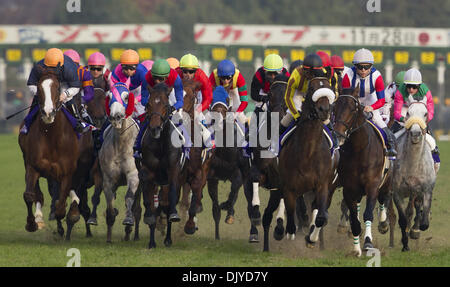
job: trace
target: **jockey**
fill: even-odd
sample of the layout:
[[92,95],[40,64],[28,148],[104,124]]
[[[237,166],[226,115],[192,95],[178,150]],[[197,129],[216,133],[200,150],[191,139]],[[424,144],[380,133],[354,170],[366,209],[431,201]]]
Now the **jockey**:
[[[387,124],[389,123],[391,114],[391,107],[393,106],[395,94],[398,88],[402,83],[403,85],[404,79],[405,71],[400,71],[396,76],[394,82],[391,83],[385,90],[385,101],[386,101],[384,105],[380,110],[380,112],[384,122]],[[395,122],[399,127],[398,131],[401,127],[401,125],[397,122]],[[392,127],[391,130],[395,131],[395,127]]]
[[302,65],[293,70],[293,72],[289,79],[285,95],[285,101],[288,108],[287,112],[281,121],[281,129],[280,134],[282,133],[291,125],[292,121],[299,118],[300,114],[303,97],[306,94],[310,80],[316,77],[326,77],[327,72],[323,67],[322,59],[316,54],[310,54],[305,57]]
[[385,104],[384,83],[381,73],[373,67],[374,59],[373,55],[369,50],[362,48],[355,52],[352,63],[355,65],[344,75],[342,83],[342,89],[360,87],[360,95],[359,99],[362,105],[364,105],[364,112],[372,112],[372,119],[374,123],[385,131],[387,138],[386,147],[387,145],[387,156],[394,157],[398,154],[395,149],[395,137],[382,118],[379,109]]
[[323,66],[327,73],[326,77],[330,79],[330,85],[335,93],[336,97],[336,99],[339,94],[339,89],[340,87],[338,86],[340,82],[338,74],[335,72],[331,62],[330,56],[325,52],[323,51],[317,51],[316,54],[321,58]]
[[130,78],[130,93],[134,94],[135,101],[133,118],[137,118],[145,113],[145,104],[141,103],[141,99],[144,98],[148,99],[149,94],[147,88],[147,83],[145,77],[148,71],[146,67],[139,63],[139,56],[137,52],[133,50],[129,49],[124,51],[121,55],[120,59],[120,63],[113,71],[111,75],[110,79],[113,84],[119,82],[125,83],[127,80],[127,78]]
[[[395,93],[394,106],[394,119],[402,123],[405,123],[405,118],[402,114],[402,107],[407,106],[413,102],[422,102],[427,106],[428,116],[427,123],[433,119],[434,115],[434,104],[431,92],[427,86],[427,85],[422,82],[422,77],[420,71],[414,68],[410,68],[404,75],[404,82],[400,85]],[[433,159],[435,160],[435,169],[437,174],[440,164],[438,148],[432,135],[430,129],[427,124],[427,136],[425,137],[432,150]]]
[[109,91],[108,79],[111,73],[109,69],[104,70],[106,64],[106,60],[105,56],[101,53],[99,52],[95,52],[90,55],[88,59],[88,66],[90,73],[92,77],[94,88],[98,87],[101,88],[105,87],[105,91]]
[[231,111],[235,113],[235,118],[243,125],[247,124],[247,119],[244,113],[244,111],[248,104],[247,93],[247,86],[245,80],[243,76],[240,72],[230,60],[225,59],[219,63],[217,67],[211,74],[209,78],[211,85],[213,89],[219,86],[223,86],[229,95]]
[[81,95],[81,114],[77,109],[76,103],[73,107],[77,118],[81,118],[88,123],[93,124],[93,123],[88,114],[86,110],[84,105],[93,99],[94,95],[94,87],[92,77],[90,72],[86,66],[80,66],[80,58],[79,53],[72,49],[70,49],[66,51],[65,50],[64,55],[68,56],[76,63],[77,67],[77,73],[80,80],[82,84],[82,88],[80,93]]
[[181,78],[184,80],[193,80],[201,84],[200,90],[197,94],[198,98],[201,99],[201,104],[196,107],[194,111],[194,120],[202,124],[201,127],[202,127],[201,131],[204,144],[206,143],[210,135],[210,133],[205,126],[205,117],[202,111],[208,110],[212,101],[212,89],[211,84],[208,77],[202,69],[200,69],[197,57],[191,54],[185,54],[180,60],[180,66],[176,70]]
[[179,61],[175,58],[174,57],[170,57],[166,59],[169,64],[171,69],[175,69],[179,67],[180,65]]
[[[31,125],[34,120],[35,116],[39,110],[38,99],[36,95],[38,88],[37,86],[41,77],[43,71],[51,69],[56,71],[60,75],[61,87],[60,101],[66,104],[69,102],[70,106],[72,98],[80,91],[81,83],[77,74],[77,66],[70,57],[64,55],[60,49],[52,48],[46,52],[45,57],[34,66],[31,71],[28,79],[27,84],[33,96],[33,101],[29,112],[24,121],[24,126],[21,128],[20,133],[27,134]],[[78,120],[76,130],[79,132],[83,132],[85,127]]]
[[301,60],[297,60],[293,62],[292,62],[289,68],[289,74],[292,74],[293,70],[298,67],[302,65],[303,65],[303,61]]
[[341,57],[337,55],[333,55],[330,59],[331,59],[331,66],[334,70],[338,76],[338,86],[341,90],[342,88],[342,81],[343,77],[349,68],[344,65],[344,62]]
[[[169,96],[169,104],[173,107],[173,112],[178,111],[182,109],[184,103],[183,96],[183,87],[181,79],[175,70],[170,68],[169,63],[163,59],[159,59],[154,62],[151,69],[145,76],[146,82],[152,89],[155,85],[164,82],[172,90]],[[149,123],[148,119],[143,120],[143,117],[141,117],[141,123],[139,132],[135,142],[134,149],[134,157],[138,159],[142,159],[141,150],[141,142],[143,134]],[[142,97],[141,100],[142,105],[146,106],[148,102],[148,97]]]

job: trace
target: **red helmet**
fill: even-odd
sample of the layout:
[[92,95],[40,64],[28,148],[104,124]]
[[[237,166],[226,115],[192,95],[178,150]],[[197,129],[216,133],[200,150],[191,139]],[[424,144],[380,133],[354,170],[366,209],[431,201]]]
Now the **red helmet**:
[[321,58],[323,65],[323,67],[326,67],[331,66],[331,61],[329,55],[325,52],[323,51],[319,51],[315,53]]
[[344,69],[344,63],[343,59],[339,56],[337,55],[333,55],[331,58],[331,66],[336,69]]

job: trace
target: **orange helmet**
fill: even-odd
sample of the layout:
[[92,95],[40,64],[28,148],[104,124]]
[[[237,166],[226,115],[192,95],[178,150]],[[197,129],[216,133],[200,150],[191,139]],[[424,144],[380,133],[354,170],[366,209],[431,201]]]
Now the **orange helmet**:
[[130,65],[135,65],[139,64],[139,57],[138,53],[134,50],[129,49],[127,50],[126,50],[121,54],[120,61],[121,64]]
[[63,53],[60,49],[56,48],[50,48],[52,49],[48,49],[45,55],[44,60],[44,64],[49,67],[56,67],[58,64],[63,65],[64,63],[64,57]]
[[171,69],[175,69],[179,67],[180,65],[179,61],[175,58],[171,57],[166,59],[169,64]]

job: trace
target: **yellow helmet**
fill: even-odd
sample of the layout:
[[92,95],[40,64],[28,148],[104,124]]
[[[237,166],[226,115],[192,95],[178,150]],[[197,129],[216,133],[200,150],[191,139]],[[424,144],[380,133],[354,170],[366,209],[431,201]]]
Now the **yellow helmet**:
[[123,52],[120,57],[120,63],[126,65],[135,65],[139,64],[139,57],[138,53],[134,50],[128,49]]
[[44,64],[49,67],[56,67],[58,64],[63,65],[64,63],[64,57],[63,53],[60,49],[56,48],[50,48],[46,53],[44,59]]
[[273,71],[281,71],[283,68],[283,61],[281,57],[279,55],[275,54],[270,54],[265,58],[264,62],[263,67],[264,65],[264,70],[272,72]]
[[199,67],[199,65],[197,57],[191,54],[185,54],[180,60],[180,68],[191,68],[198,69]]
[[175,58],[173,57],[168,58],[166,59],[170,66],[170,68],[175,69],[180,66],[180,65],[179,61]]

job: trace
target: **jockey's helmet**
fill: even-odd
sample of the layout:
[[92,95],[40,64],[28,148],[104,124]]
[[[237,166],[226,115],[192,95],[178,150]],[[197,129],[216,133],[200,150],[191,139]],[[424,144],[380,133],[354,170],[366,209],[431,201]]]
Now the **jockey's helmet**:
[[315,53],[321,58],[323,67],[327,67],[331,66],[331,61],[329,55],[325,52],[323,51],[319,51]]
[[157,77],[166,77],[169,75],[170,71],[170,66],[166,59],[157,59],[153,64],[151,71],[152,76]]
[[199,67],[199,65],[197,57],[191,54],[185,54],[180,60],[180,68],[189,68],[198,69]]
[[308,54],[305,58],[303,62],[303,67],[306,69],[322,69],[323,67],[322,59],[318,55],[314,53],[315,54]]
[[278,72],[282,70],[283,68],[283,61],[281,57],[279,55],[275,54],[270,54],[265,57],[263,66],[265,71],[272,72]]
[[404,77],[404,84],[418,85],[422,84],[422,77],[420,71],[415,68],[410,68],[412,69],[407,70]]
[[104,55],[100,52],[95,52],[90,55],[88,59],[88,65],[91,66],[103,66],[106,64],[106,60]]
[[120,57],[120,63],[123,65],[135,65],[139,64],[139,57],[138,53],[135,50],[129,49],[123,52]]
[[400,86],[404,81],[404,77],[406,72],[404,71],[400,71],[400,73],[399,71],[395,77],[395,81],[394,79],[395,85]]
[[331,66],[336,69],[344,69],[344,63],[343,59],[340,56],[336,55],[332,55],[334,56],[331,56]]
[[47,51],[44,58],[44,64],[49,67],[56,67],[58,64],[63,65],[64,63],[64,57],[63,53],[60,49],[56,48],[52,48],[48,50]]
[[233,76],[235,73],[235,66],[231,60],[225,59],[226,60],[222,60],[218,65],[217,70],[217,75],[220,77]]
[[150,71],[154,63],[154,61],[150,60],[146,60],[140,63],[142,64],[142,65],[147,68],[148,71]]
[[74,49],[69,49],[64,52],[64,56],[65,55],[71,58],[73,61],[74,62],[78,64],[80,63],[80,57],[77,51],[73,50]]
[[170,68],[175,69],[179,67],[180,65],[179,61],[177,61],[179,60],[173,57],[170,57],[166,59],[169,64]]
[[368,63],[373,64],[374,62],[374,58],[372,53],[368,49],[362,48],[355,52],[352,63],[355,64],[364,63]]

